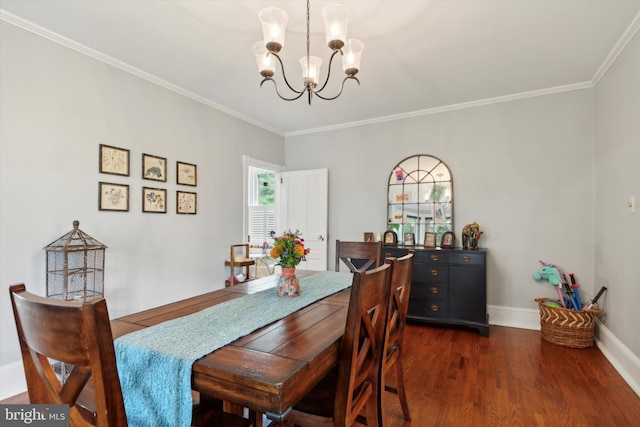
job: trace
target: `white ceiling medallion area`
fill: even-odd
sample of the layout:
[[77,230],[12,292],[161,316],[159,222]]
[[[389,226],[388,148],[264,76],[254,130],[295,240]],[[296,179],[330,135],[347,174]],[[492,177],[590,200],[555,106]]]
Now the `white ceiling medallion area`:
[[[364,40],[367,46],[358,78],[361,85],[349,84],[339,98],[330,102],[283,102],[270,90],[261,87],[250,47],[261,35],[258,12],[266,6],[275,6],[287,11],[289,17],[285,66],[293,81],[303,81],[295,61],[305,52],[305,2],[280,0],[258,1],[116,2],[100,0],[85,2],[62,0],[2,1],[0,12],[1,25],[13,24],[228,114],[285,137],[443,112],[531,97],[594,87],[640,27],[640,1],[636,0],[563,0],[503,2],[487,1],[385,1],[311,0],[311,10],[320,11],[328,4],[338,1],[351,9],[349,36]],[[311,13],[310,44],[321,48],[326,45],[319,13]],[[327,93],[337,93],[344,74],[333,88],[327,88]]]

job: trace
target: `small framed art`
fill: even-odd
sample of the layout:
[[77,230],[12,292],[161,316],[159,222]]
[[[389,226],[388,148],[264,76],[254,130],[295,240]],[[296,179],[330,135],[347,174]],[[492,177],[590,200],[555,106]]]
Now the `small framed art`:
[[197,214],[197,193],[177,191],[176,198],[177,214]]
[[374,233],[372,232],[364,232],[364,242],[374,242]]
[[103,182],[99,182],[99,210],[104,211],[120,211],[125,212],[129,210],[129,185],[111,183]]
[[166,189],[161,189],[156,188],[142,187],[142,212],[159,213],[166,213],[167,209],[166,198]]
[[193,164],[185,163],[177,161],[177,174],[176,172],[177,179],[177,184],[182,185],[197,186],[197,165]]
[[455,240],[455,236],[453,232],[449,231],[446,231],[442,236],[440,247],[442,248],[451,249],[454,247]]
[[147,179],[152,180],[166,182],[167,180],[167,162],[166,158],[151,155],[142,153],[142,175],[143,179]]
[[390,230],[389,230],[384,233],[383,240],[383,244],[386,245],[397,245],[397,235],[394,231]]
[[413,233],[404,233],[404,237],[403,244],[406,246],[414,246],[415,244],[415,234]]
[[114,147],[102,144],[99,144],[99,172],[101,173],[128,176],[130,175],[130,151],[126,149]]
[[431,248],[435,248],[436,246],[436,233],[430,232],[425,232],[424,241],[424,247]]

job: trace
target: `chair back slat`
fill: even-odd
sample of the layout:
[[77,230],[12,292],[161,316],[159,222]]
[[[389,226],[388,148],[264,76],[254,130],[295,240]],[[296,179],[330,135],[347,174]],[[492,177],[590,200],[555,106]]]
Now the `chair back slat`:
[[391,280],[393,268],[391,262],[369,271],[358,270],[354,271],[350,301],[340,354],[334,410],[334,425],[339,426],[343,425],[352,426],[358,417],[365,417],[368,426],[376,427],[380,425],[379,397],[381,392],[381,370],[384,347],[385,329],[391,292]]
[[[127,422],[117,369],[111,329],[106,302],[103,298],[85,302],[65,301],[37,296],[27,291],[24,284],[10,286],[10,294],[22,355],[30,403],[35,404],[70,404],[70,425],[74,426],[127,427]],[[91,415],[77,400],[85,393],[92,396],[95,404],[95,413]],[[59,378],[54,368],[62,364],[72,371],[67,378]]]
[[352,272],[356,270],[367,270],[378,267],[382,264],[382,242],[357,242],[336,240],[336,249],[335,272],[340,271],[340,263],[343,262]]

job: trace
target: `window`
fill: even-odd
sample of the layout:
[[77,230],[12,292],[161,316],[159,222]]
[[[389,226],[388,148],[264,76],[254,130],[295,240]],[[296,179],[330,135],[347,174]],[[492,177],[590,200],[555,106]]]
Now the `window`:
[[272,245],[274,241],[276,221],[275,214],[275,172],[255,167],[249,166],[248,173],[248,243],[252,246],[262,246],[265,241],[268,245]]

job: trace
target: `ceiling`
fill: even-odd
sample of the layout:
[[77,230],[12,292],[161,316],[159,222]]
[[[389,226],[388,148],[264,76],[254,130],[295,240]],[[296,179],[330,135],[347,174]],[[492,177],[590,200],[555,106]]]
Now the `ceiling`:
[[[281,53],[287,74],[293,85],[302,81],[298,58],[305,54],[306,8],[305,1],[263,0],[259,1],[43,0],[0,0],[0,16],[3,20],[19,25],[279,134],[286,136],[326,129],[412,116],[498,101],[593,86],[640,25],[640,0],[624,0],[399,1],[311,1],[311,55],[323,57],[323,76],[330,52],[325,43],[320,11],[327,4],[339,2],[351,8],[348,37],[361,39],[366,45],[359,74],[360,86],[352,80],[347,81],[342,96],[332,102],[314,98],[310,106],[305,97],[293,102],[280,101],[269,81],[260,89],[260,78],[250,46],[263,38],[257,12],[268,5],[287,10],[289,18],[285,47]],[[331,81],[325,92],[330,95],[338,91],[343,74],[339,59],[333,68]]]

